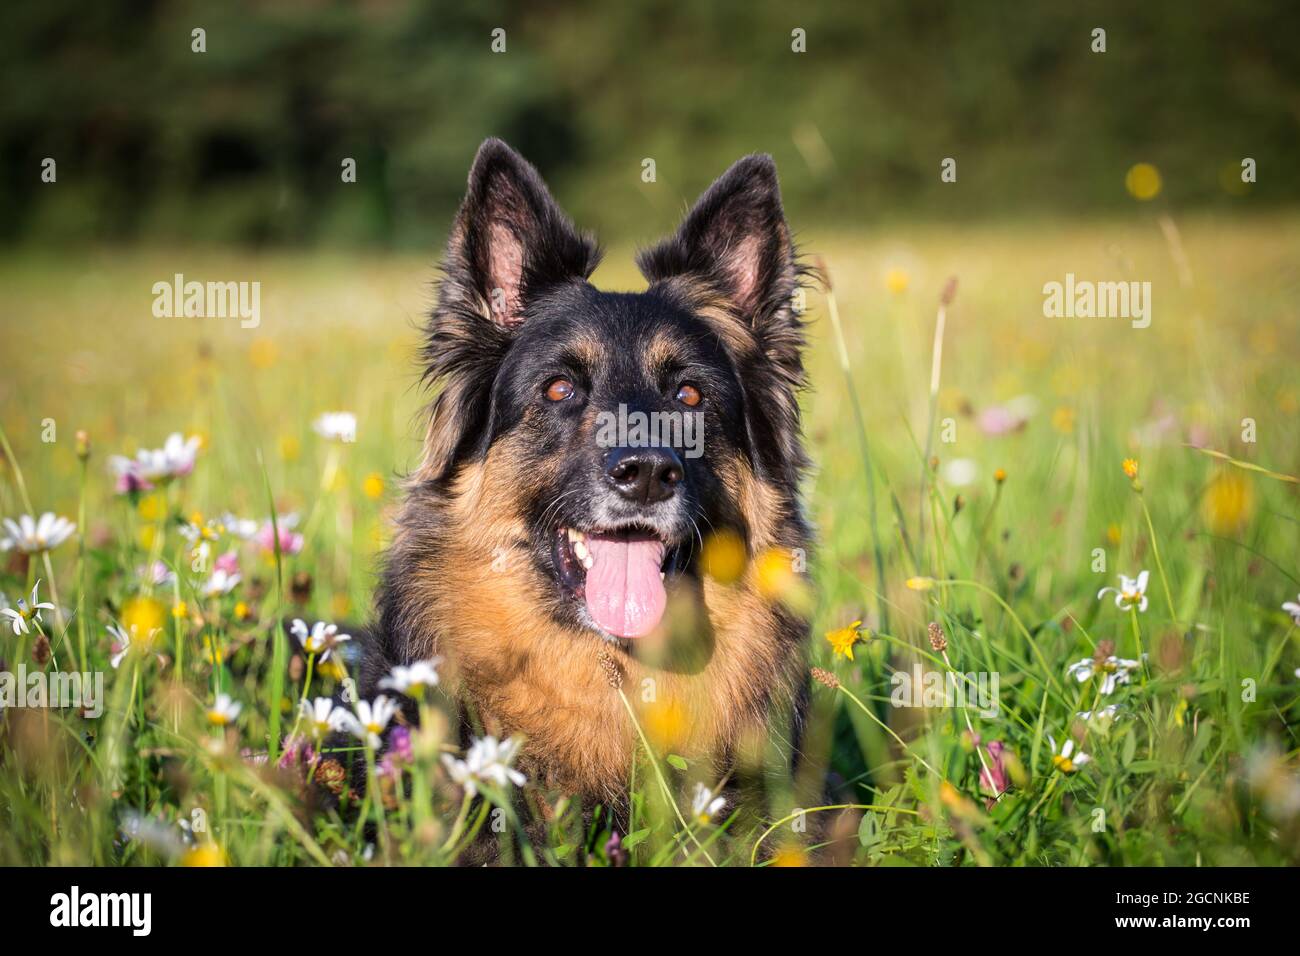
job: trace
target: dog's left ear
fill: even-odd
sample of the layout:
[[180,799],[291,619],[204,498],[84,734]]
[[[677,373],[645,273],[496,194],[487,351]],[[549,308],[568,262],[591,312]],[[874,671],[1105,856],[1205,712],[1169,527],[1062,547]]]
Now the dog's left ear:
[[637,263],[651,284],[679,277],[689,278],[697,287],[703,285],[710,300],[721,300],[737,320],[749,328],[765,350],[782,345],[780,360],[798,363],[798,342],[782,342],[788,332],[799,327],[791,305],[800,274],[782,206],[775,164],[768,155],[750,155],[736,162],[697,201],[674,236],[641,253]]
[[746,395],[752,399],[748,420],[755,456],[771,472],[783,475],[789,487],[794,488],[807,461],[801,445],[797,393],[806,381],[802,362],[803,326],[793,300],[802,278],[810,272],[799,265],[782,207],[775,164],[769,155],[752,155],[739,160],[706,191],[689,212],[675,235],[638,256],[638,265],[652,286],[682,301],[709,323],[732,352]]

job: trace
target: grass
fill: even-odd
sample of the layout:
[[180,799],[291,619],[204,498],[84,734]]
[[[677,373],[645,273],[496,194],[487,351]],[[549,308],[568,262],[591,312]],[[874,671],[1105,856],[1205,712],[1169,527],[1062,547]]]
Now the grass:
[[[805,490],[820,542],[809,571],[814,610],[811,663],[821,669],[799,774],[782,786],[787,758],[774,743],[757,756],[774,779],[757,814],[701,820],[692,810],[692,786],[717,787],[664,745],[660,727],[641,727],[632,830],[611,847],[603,818],[585,828],[574,803],[527,785],[523,817],[497,784],[469,796],[449,784],[442,757],[458,754],[435,710],[411,740],[401,788],[386,782],[330,811],[300,787],[301,769],[276,770],[301,698],[334,692],[346,681],[346,654],[307,661],[273,624],[287,615],[334,622],[365,619],[398,483],[419,452],[416,324],[429,299],[429,259],[281,253],[256,256],[200,249],[13,256],[0,267],[6,294],[0,421],[13,451],[0,466],[0,513],[54,510],[77,522],[78,534],[42,559],[7,554],[0,578],[7,606],[41,579],[41,599],[60,598],[42,622],[53,654],[43,666],[32,657],[38,635],[0,634],[5,667],[103,673],[105,714],[9,707],[0,718],[0,864],[448,864],[463,860],[476,836],[497,833],[506,862],[530,864],[765,865],[824,861],[865,865],[1268,865],[1300,862],[1299,635],[1281,603],[1297,598],[1297,381],[1299,232],[1293,219],[1159,221],[1145,212],[1123,222],[916,230],[887,237],[805,236],[834,279],[834,303],[813,292],[806,430],[817,466]],[[240,544],[242,581],[230,596],[206,598],[178,523],[195,512],[260,519],[297,513],[302,552]],[[246,330],[230,319],[154,319],[150,287],[174,275],[262,282],[262,325]],[[1151,281],[1154,321],[1043,318],[1042,285],[1065,277]],[[174,430],[203,437],[195,473],[134,501],[113,494],[106,456],[157,446]],[[997,679],[997,713],[907,694],[894,677],[918,667],[972,693]],[[1111,693],[1066,671],[1105,644],[1136,665]],[[1148,570],[1146,610],[1122,610],[1097,590]],[[356,442],[329,443],[309,423],[332,408],[358,414]],[[110,623],[160,629],[112,668]],[[595,280],[608,288],[636,286],[627,255],[614,252]],[[205,718],[218,692],[243,705],[228,727]],[[178,572],[174,583],[152,585],[137,570],[156,558]],[[823,636],[861,621],[849,661]],[[934,339],[940,294],[957,277],[938,357]],[[1006,435],[985,428],[1006,408],[1025,421]],[[78,456],[77,430],[89,435],[89,458]],[[1115,718],[1079,719],[1114,703]],[[372,755],[370,779],[390,778]]]

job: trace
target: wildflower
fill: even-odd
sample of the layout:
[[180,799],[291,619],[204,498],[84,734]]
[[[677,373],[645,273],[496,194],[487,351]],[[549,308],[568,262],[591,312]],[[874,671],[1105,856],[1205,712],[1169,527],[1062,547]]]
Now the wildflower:
[[1075,425],[1075,413],[1073,409],[1067,406],[1059,406],[1053,411],[1051,422],[1053,428],[1058,432],[1062,434],[1069,434],[1073,432]]
[[692,815],[701,825],[707,825],[723,808],[726,802],[724,797],[720,796],[715,797],[713,791],[702,783],[697,783],[693,792],[692,801]]
[[1010,788],[1004,753],[1005,745],[1000,741],[991,741],[984,747],[989,759],[987,767],[982,766],[979,775],[980,789],[994,799]]
[[185,619],[189,613],[188,605],[183,601],[178,601],[171,607],[171,614],[174,619],[179,620]]
[[383,689],[391,689],[412,698],[419,698],[425,690],[438,685],[439,677],[436,669],[441,660],[440,656],[429,660],[417,662],[409,666],[398,665],[393,668],[390,674],[379,682],[379,687]]
[[329,440],[347,442],[355,442],[357,421],[356,416],[350,412],[326,412],[313,421],[312,427],[317,434]]
[[1096,596],[1100,600],[1106,593],[1115,593],[1115,605],[1122,609],[1128,609],[1136,606],[1139,612],[1145,611],[1148,605],[1146,590],[1149,578],[1149,572],[1143,569],[1136,578],[1130,578],[1124,575],[1119,575],[1121,583],[1119,588],[1107,587],[1100,590]]
[[1289,601],[1282,604],[1282,609],[1290,615],[1297,626],[1300,626],[1300,602],[1300,595],[1298,595],[1297,602],[1293,602]]
[[25,554],[39,554],[55,548],[73,534],[76,528],[75,524],[63,517],[57,516],[52,512],[44,512],[38,520],[29,515],[20,515],[17,521],[8,518],[4,519],[4,524],[9,533],[7,537],[0,539],[0,550],[8,551],[15,548]]
[[371,748],[378,748],[382,741],[380,736],[397,712],[397,704],[385,695],[380,695],[372,702],[362,700],[357,701],[355,714],[341,711],[343,716],[339,717],[339,728],[346,730],[363,741]]
[[1206,490],[1201,506],[1202,518],[1213,533],[1221,537],[1229,537],[1238,534],[1253,515],[1255,508],[1255,498],[1253,486],[1244,476],[1234,473],[1224,473],[1215,478]]
[[207,718],[209,723],[214,726],[221,727],[227,726],[236,720],[242,708],[241,704],[233,700],[228,694],[219,693],[213,705],[207,712]]
[[452,781],[462,786],[469,797],[477,795],[479,785],[485,783],[504,788],[511,784],[522,787],[527,781],[525,775],[511,766],[522,742],[521,738],[513,737],[503,742],[491,735],[475,739],[462,761],[444,753],[442,760]]
[[346,785],[347,773],[344,767],[336,760],[331,758],[321,761],[317,766],[313,776],[318,783],[327,790],[337,795],[341,793]]
[[1095,711],[1081,711],[1076,714],[1077,718],[1085,723],[1090,721],[1095,717],[1102,721],[1109,721],[1115,719],[1119,708],[1119,704],[1112,704]]
[[295,555],[301,552],[306,541],[303,535],[292,530],[297,526],[299,516],[295,513],[282,516],[277,516],[274,525],[269,520],[262,525],[256,536],[256,543],[265,553],[274,554],[278,540],[279,552],[284,555]]
[[109,624],[107,630],[113,639],[110,648],[110,664],[113,669],[118,669],[122,661],[130,651],[132,643],[131,633],[119,625]]
[[310,767],[316,762],[316,754],[310,741],[301,737],[292,737],[287,739],[281,756],[277,764],[278,769],[289,770],[299,767]]
[[885,283],[889,292],[895,295],[900,295],[905,292],[908,287],[910,281],[910,277],[907,271],[901,268],[895,267],[888,270],[885,277]]
[[54,610],[54,604],[39,602],[38,593],[40,581],[38,578],[33,588],[30,603],[19,597],[14,606],[0,609],[0,613],[10,618],[10,623],[12,630],[15,635],[30,633],[30,624],[33,620],[39,624],[42,620],[40,610]]
[[1143,162],[1133,165],[1127,172],[1125,178],[1125,187],[1129,194],[1140,201],[1148,201],[1155,198],[1161,190],[1162,184],[1161,176],[1157,168],[1151,164]]
[[1000,485],[1006,482],[1007,477],[1007,473],[1003,468],[999,468],[994,471],[993,477],[996,484]]
[[825,637],[830,644],[834,654],[843,656],[850,660],[854,660],[853,653],[853,648],[860,638],[861,620],[856,620],[846,627],[826,632]]
[[121,456],[110,456],[109,465],[118,475],[117,489],[119,493],[149,490],[157,483],[164,483],[189,474],[193,471],[201,440],[197,435],[186,439],[180,432],[169,435],[162,448],[154,450],[141,449],[134,460]]
[[909,589],[917,591],[923,591],[930,590],[936,584],[935,579],[928,577],[910,577],[905,582],[905,586]]
[[732,584],[739,580],[743,574],[747,563],[746,547],[739,534],[730,529],[721,529],[708,535],[704,542],[701,555],[701,568],[706,575],[723,584]]
[[328,659],[330,653],[335,646],[351,639],[350,635],[338,633],[338,626],[317,620],[309,632],[306,623],[301,619],[294,619],[290,631],[309,655],[319,655],[322,662]]
[[1137,479],[1139,472],[1139,465],[1136,459],[1130,458],[1125,458],[1122,463],[1122,468],[1126,476],[1130,479]]
[[52,652],[48,637],[43,633],[39,633],[32,647],[32,658],[38,665],[43,667],[51,658]]
[[258,530],[259,526],[257,521],[253,519],[242,519],[227,511],[220,517],[220,522],[229,534],[241,540],[249,540]]
[[239,569],[239,559],[238,552],[234,550],[230,550],[218,557],[214,563],[214,571],[219,572],[223,572],[229,575],[238,575]]
[[1091,761],[1091,757],[1081,750],[1076,751],[1074,740],[1067,738],[1063,743],[1059,751],[1053,738],[1049,736],[1049,742],[1053,751],[1052,762],[1055,768],[1065,774],[1075,773],[1079,768]]
[[205,556],[209,549],[208,545],[219,540],[228,533],[227,525],[220,519],[205,519],[201,513],[195,512],[190,516],[189,520],[180,525],[180,535],[192,543],[198,544]]
[[1086,682],[1098,674],[1102,675],[1100,694],[1105,695],[1112,694],[1118,685],[1130,683],[1130,673],[1140,666],[1140,661],[1124,659],[1111,655],[1100,660],[1093,658],[1084,659],[1071,665],[1067,670],[1067,674],[1074,677],[1080,683]]
[[223,569],[216,569],[208,581],[203,584],[200,590],[203,596],[208,597],[222,596],[230,593],[241,582],[241,577],[238,573],[232,574]]
[[383,478],[378,472],[372,472],[365,477],[362,484],[363,493],[372,500],[377,500],[383,496],[385,486]]
[[137,635],[150,635],[164,627],[166,610],[160,602],[149,597],[137,596],[126,601],[122,607],[120,617],[121,622],[130,633]]
[[966,458],[955,458],[945,463],[942,470],[943,480],[949,485],[955,487],[962,487],[970,485],[976,480],[979,470],[978,464],[974,460]]
[[336,707],[330,698],[318,697],[311,702],[302,699],[299,706],[301,719],[306,723],[308,732],[313,736],[319,738],[333,730],[346,729],[348,712],[340,707]]
[[948,644],[946,637],[941,626],[936,622],[929,622],[927,629],[929,640],[933,650],[937,653],[942,653],[946,651]]
[[158,560],[149,565],[142,565],[136,569],[136,575],[143,582],[155,587],[170,586],[176,582],[176,574],[169,568],[165,562]]
[[605,845],[605,853],[610,866],[615,867],[621,867],[627,864],[629,857],[628,851],[623,847],[621,837],[617,830],[613,830]]
[[831,689],[837,689],[841,686],[839,681],[832,673],[821,668],[815,667],[811,669],[811,674],[814,679]]

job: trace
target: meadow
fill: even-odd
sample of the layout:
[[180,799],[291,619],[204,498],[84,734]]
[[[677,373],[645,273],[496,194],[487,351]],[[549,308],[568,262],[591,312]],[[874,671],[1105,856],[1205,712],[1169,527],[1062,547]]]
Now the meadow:
[[[527,800],[515,804],[508,752],[462,755],[446,724],[433,716],[385,756],[357,737],[376,785],[351,796],[338,754],[323,753],[299,701],[330,696],[348,681],[349,645],[310,655],[277,622],[364,623],[402,478],[420,451],[419,321],[432,300],[435,256],[315,251],[247,253],[205,247],[10,253],[1,264],[5,369],[0,379],[0,517],[53,512],[77,525],[56,547],[12,545],[0,558],[0,608],[36,597],[55,606],[0,630],[0,671],[102,673],[103,715],[7,702],[0,714],[0,864],[454,865],[478,835],[498,831],[506,862],[563,865],[1271,865],[1300,863],[1300,644],[1297,569],[1300,378],[1300,221],[1292,217],[1169,216],[1146,204],[1113,221],[906,227],[799,237],[830,277],[830,290],[808,292],[809,344],[805,428],[815,464],[805,492],[819,543],[803,574],[773,574],[758,560],[750,570],[812,615],[813,710],[798,773],[752,818],[710,812],[718,784],[672,751],[671,721],[645,710],[631,833],[584,825],[573,802],[522,783]],[[153,316],[151,287],[174,276],[261,283],[261,321]],[[1043,286],[1066,278],[1151,282],[1151,318],[1045,318]],[[195,459],[123,492],[110,459],[162,447],[171,434],[197,438]],[[639,288],[628,248],[612,248],[593,281],[603,288]],[[355,440],[339,441],[312,427],[329,411],[355,414]],[[525,839],[519,807],[548,823],[546,840]],[[777,782],[788,755],[774,745],[758,755]],[[945,300],[941,356],[934,353],[940,300]]]

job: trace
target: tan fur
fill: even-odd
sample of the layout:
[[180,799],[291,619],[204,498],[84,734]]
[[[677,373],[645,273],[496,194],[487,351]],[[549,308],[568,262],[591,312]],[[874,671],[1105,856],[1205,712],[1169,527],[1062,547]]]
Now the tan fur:
[[[601,661],[611,657],[623,674],[622,688],[652,738],[687,757],[726,759],[745,737],[764,732],[770,704],[789,695],[798,669],[798,654],[780,642],[775,609],[759,595],[751,578],[729,587],[706,579],[701,599],[711,628],[675,628],[680,632],[633,642],[631,653],[591,632],[564,628],[545,613],[549,586],[528,557],[525,530],[516,505],[518,478],[510,466],[522,438],[512,435],[493,447],[484,463],[466,466],[455,481],[439,538],[444,546],[426,554],[415,585],[425,610],[427,653],[444,655],[449,687],[466,697],[490,733],[525,735],[524,767],[547,784],[566,791],[614,796],[627,785],[636,733]],[[760,549],[775,541],[775,495],[737,461],[727,471],[754,522],[750,541]],[[673,618],[689,622],[690,594],[675,594],[663,630],[674,630]]]

